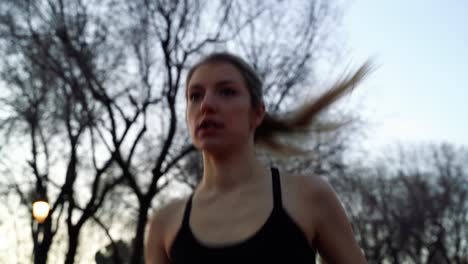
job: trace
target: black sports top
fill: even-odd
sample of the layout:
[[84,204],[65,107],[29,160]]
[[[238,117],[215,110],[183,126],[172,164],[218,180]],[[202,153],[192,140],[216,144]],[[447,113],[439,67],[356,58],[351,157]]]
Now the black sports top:
[[315,249],[309,245],[308,240],[305,234],[288,214],[283,207],[281,193],[281,187],[279,173],[276,168],[272,168],[273,195],[274,203],[273,209],[269,217],[262,227],[253,235],[249,238],[241,242],[236,243],[232,245],[211,247],[201,244],[194,236],[189,225],[193,193],[188,200],[186,205],[182,224],[177,234],[170,250],[170,259],[171,263],[179,264],[192,263],[284,263],[306,263],[308,264],[315,263]]

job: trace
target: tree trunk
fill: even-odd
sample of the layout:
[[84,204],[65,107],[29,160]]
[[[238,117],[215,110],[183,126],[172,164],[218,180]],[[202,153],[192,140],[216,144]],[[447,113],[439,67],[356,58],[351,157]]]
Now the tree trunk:
[[43,243],[39,243],[41,244],[36,244],[34,247],[34,264],[47,264],[47,260],[48,250]]
[[[147,218],[150,202],[146,201],[140,203],[140,208],[138,217],[137,228],[135,238],[134,238],[132,247],[133,251],[130,263],[135,264],[140,264],[144,263],[143,255],[144,253],[144,234],[146,226],[147,220]],[[146,199],[150,201],[152,200],[150,199]]]
[[67,233],[69,233],[68,242],[69,240],[68,250],[66,255],[65,264],[73,264],[77,250],[77,248],[79,240],[79,228],[74,227]]
[[43,234],[42,239],[41,241],[38,240],[38,236],[33,237],[34,241],[34,264],[47,264],[47,258],[50,247],[52,243],[53,237],[52,231],[51,228],[51,223],[52,225],[50,218],[48,218],[43,224],[39,224],[37,232]]

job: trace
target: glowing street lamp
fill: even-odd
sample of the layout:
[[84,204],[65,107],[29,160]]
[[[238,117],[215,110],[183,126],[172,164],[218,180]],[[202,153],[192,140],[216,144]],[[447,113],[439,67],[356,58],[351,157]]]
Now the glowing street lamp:
[[39,224],[42,224],[48,216],[50,209],[49,203],[44,199],[39,199],[35,201],[34,202],[32,208],[33,217],[34,217]]

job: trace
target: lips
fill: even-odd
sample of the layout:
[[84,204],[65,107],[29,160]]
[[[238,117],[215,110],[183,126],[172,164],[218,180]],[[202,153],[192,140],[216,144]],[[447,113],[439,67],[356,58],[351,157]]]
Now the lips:
[[220,122],[210,119],[205,119],[201,121],[197,127],[197,130],[207,130],[220,129],[224,127],[224,125]]

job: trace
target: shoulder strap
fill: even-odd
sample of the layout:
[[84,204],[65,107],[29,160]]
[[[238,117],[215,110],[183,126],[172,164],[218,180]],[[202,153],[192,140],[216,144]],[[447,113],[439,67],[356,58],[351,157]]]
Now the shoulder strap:
[[274,167],[271,168],[272,176],[273,194],[274,204],[274,208],[282,208],[282,202],[281,185],[279,173],[278,169]]

